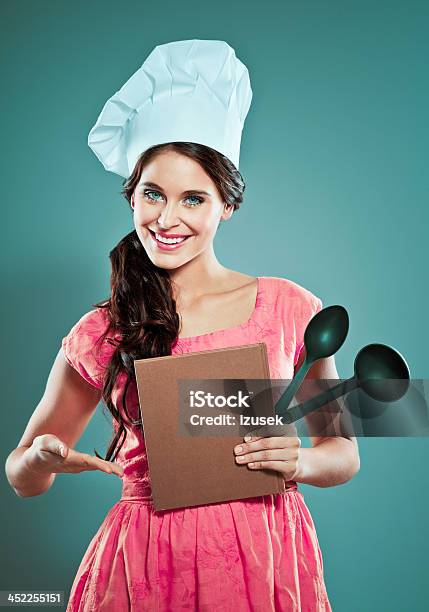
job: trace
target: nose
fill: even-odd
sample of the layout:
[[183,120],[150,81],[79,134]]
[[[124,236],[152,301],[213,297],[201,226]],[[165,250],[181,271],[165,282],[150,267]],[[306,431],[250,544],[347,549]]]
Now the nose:
[[180,224],[180,220],[178,219],[176,207],[174,202],[169,202],[163,209],[159,217],[158,222],[159,225],[166,229],[176,226]]

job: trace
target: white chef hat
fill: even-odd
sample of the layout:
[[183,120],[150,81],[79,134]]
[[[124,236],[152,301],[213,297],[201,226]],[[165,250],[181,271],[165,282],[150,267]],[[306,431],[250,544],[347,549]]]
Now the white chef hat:
[[229,158],[238,169],[241,135],[244,123],[252,98],[249,75],[246,66],[236,57],[235,52],[226,42],[214,40],[183,40],[156,46],[141,66],[129,79],[106,103],[88,137],[88,144],[106,170],[116,173],[126,178],[130,175],[140,154],[155,144],[178,141],[187,141],[207,145]]

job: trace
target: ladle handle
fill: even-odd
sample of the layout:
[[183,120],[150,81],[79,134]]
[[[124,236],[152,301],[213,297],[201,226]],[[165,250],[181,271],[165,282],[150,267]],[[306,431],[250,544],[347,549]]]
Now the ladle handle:
[[281,396],[277,402],[275,406],[275,414],[281,414],[286,412],[294,397],[297,391],[301,385],[309,369],[313,362],[307,362],[307,357],[287,388]]
[[353,390],[358,386],[358,382],[357,377],[353,376],[330,389],[307,401],[290,408],[284,413],[278,413],[282,418],[283,424],[290,424],[300,419],[304,416],[337,398],[340,397]]

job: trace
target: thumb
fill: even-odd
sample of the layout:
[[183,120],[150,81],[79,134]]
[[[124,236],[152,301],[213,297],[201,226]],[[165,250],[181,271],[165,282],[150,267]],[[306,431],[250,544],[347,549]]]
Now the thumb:
[[57,442],[54,448],[54,452],[64,458],[67,457],[68,453],[69,450],[67,445],[61,441]]
[[51,434],[43,434],[34,438],[33,443],[34,448],[39,451],[44,451],[52,453],[59,456],[63,457],[67,456],[69,450],[67,445],[59,438],[55,435]]

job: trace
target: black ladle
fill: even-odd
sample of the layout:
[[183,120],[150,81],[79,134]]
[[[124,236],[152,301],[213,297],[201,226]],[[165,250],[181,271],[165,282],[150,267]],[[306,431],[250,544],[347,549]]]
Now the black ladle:
[[[342,396],[358,387],[362,388],[371,398],[384,402],[391,402],[400,399],[408,390],[410,382],[410,372],[404,357],[392,347],[382,344],[369,344],[361,349],[356,356],[354,363],[354,376],[344,381],[332,388],[305,402],[294,406],[283,412],[278,411],[276,406],[276,414],[282,417],[283,424],[289,424],[298,420],[304,416],[330,402],[334,399]],[[388,379],[394,379],[394,384]]]
[[311,319],[306,328],[304,335],[304,344],[306,351],[306,358],[289,385],[276,404],[276,414],[283,414],[287,410],[303,381],[308,371],[315,361],[328,357],[336,353],[344,342],[347,336],[349,328],[349,317],[346,309],[340,305],[333,305],[322,309]]

